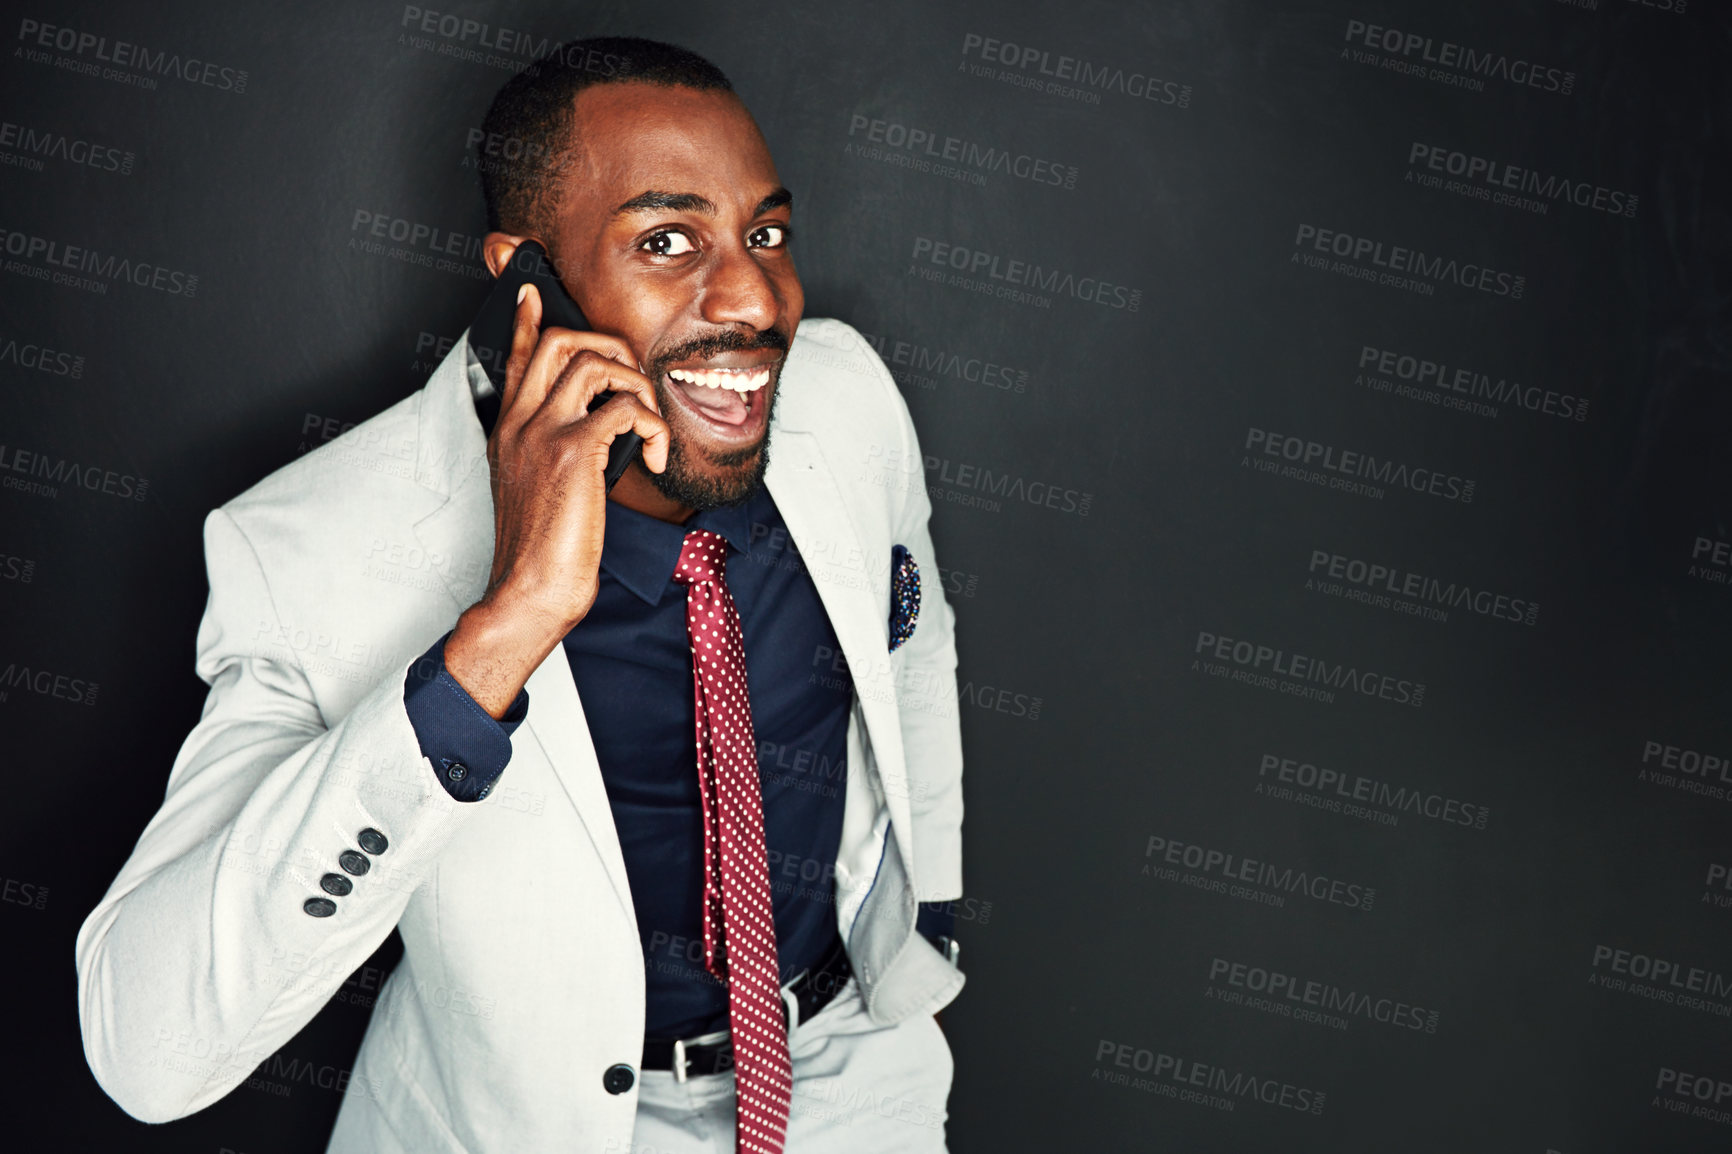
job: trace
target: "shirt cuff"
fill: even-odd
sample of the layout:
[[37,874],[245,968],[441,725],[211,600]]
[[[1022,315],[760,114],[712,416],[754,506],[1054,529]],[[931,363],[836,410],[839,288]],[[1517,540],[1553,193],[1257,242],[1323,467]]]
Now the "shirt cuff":
[[431,762],[440,783],[455,800],[467,802],[485,799],[508,763],[512,753],[510,737],[527,715],[528,690],[521,690],[502,719],[493,719],[446,670],[442,650],[451,633],[447,633],[409,667],[404,689],[405,708],[423,754]]

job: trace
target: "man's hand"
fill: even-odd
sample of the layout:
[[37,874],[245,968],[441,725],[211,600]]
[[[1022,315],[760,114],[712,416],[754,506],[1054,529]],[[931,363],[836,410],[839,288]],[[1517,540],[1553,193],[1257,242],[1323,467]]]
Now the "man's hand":
[[[588,611],[595,600],[605,521],[604,465],[613,438],[634,430],[643,438],[642,461],[653,473],[665,470],[671,434],[658,409],[653,387],[623,340],[597,333],[540,327],[542,309],[538,289],[528,285],[518,304],[499,416],[487,444],[495,518],[495,549],[490,577],[484,597],[462,615],[444,650],[446,669],[486,712],[497,718],[509,708],[531,673]],[[589,413],[590,401],[610,389],[614,395]]]

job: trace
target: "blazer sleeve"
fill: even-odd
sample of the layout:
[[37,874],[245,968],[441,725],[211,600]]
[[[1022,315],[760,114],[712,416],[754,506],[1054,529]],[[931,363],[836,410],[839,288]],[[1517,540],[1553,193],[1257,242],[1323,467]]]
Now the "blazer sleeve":
[[963,814],[962,757],[956,671],[955,617],[942,588],[929,526],[931,505],[918,464],[923,461],[912,417],[886,366],[858,333],[862,353],[874,367],[894,417],[902,462],[909,462],[908,483],[892,486],[894,541],[910,550],[921,575],[921,605],[913,635],[890,656],[900,667],[897,673],[898,710],[909,778],[917,901],[936,902],[959,898],[963,895],[961,826]]
[[[205,542],[210,595],[197,637],[197,673],[211,687],[201,715],[173,763],[164,800],[105,896],[85,921],[75,941],[80,1020],[86,1056],[101,1087],[128,1113],[149,1123],[177,1119],[218,1101],[300,1030],[387,937],[452,835],[478,807],[457,802],[440,785],[420,749],[403,701],[407,664],[386,676],[337,723],[328,727],[297,657],[297,642],[277,615],[266,575],[238,522],[219,509],[205,520]],[[335,904],[329,917],[308,914],[309,899]]]

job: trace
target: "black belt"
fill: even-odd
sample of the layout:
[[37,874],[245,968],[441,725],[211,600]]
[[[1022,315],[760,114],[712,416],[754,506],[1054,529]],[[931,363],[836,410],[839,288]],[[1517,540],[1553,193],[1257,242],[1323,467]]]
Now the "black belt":
[[[733,1069],[733,1049],[730,1031],[723,1030],[687,1039],[645,1039],[641,1067],[645,1070],[672,1070],[679,1082],[691,1075],[723,1073]],[[832,951],[815,966],[801,972],[786,988],[794,995],[798,1011],[797,1025],[810,1020],[839,993],[852,973],[846,951],[839,937]]]

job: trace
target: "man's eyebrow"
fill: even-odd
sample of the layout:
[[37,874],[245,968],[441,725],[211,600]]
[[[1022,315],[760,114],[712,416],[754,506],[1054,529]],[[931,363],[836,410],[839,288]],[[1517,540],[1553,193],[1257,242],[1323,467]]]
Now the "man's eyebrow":
[[790,205],[792,200],[792,192],[785,187],[781,187],[762,199],[754,211],[753,215],[758,216],[777,208]]
[[[679,212],[693,212],[714,216],[717,211],[715,205],[704,196],[694,193],[681,193],[649,189],[624,202],[614,210],[613,215],[617,216],[635,213],[664,211]],[[791,204],[793,194],[783,186],[765,196],[754,209],[753,215],[758,216],[777,208]]]
[[624,202],[615,209],[613,215],[624,215],[629,213],[659,211],[694,212],[715,216],[716,209],[713,203],[699,194],[651,190],[643,192]]

